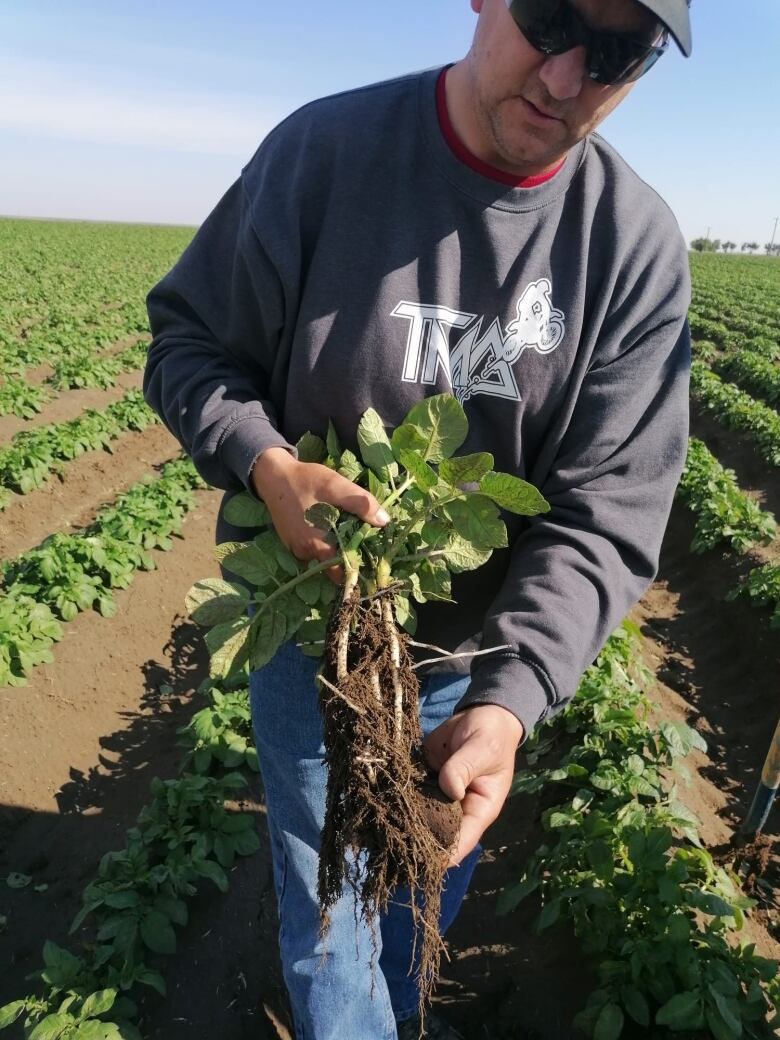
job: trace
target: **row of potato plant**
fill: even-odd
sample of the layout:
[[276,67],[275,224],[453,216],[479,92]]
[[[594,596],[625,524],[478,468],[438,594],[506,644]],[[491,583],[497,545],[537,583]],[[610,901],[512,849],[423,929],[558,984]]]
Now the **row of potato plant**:
[[207,680],[198,689],[209,701],[179,732],[184,752],[178,779],[152,780],[150,803],[141,810],[135,826],[127,831],[125,848],[103,855],[95,877],[82,893],[82,906],[71,926],[72,950],[47,941],[43,949],[43,968],[29,977],[37,980],[36,991],[0,1007],[0,1030],[22,1020],[25,1040],[140,1040],[138,987],[148,987],[165,997],[166,989],[159,956],[176,954],[177,930],[188,923],[188,905],[205,879],[223,893],[228,890],[228,875],[237,857],[250,855],[260,848],[252,814],[236,811],[235,804],[247,787],[246,777],[237,767],[257,770],[247,692],[245,687]]
[[87,408],[75,419],[54,423],[17,433],[8,445],[0,448],[0,510],[11,500],[11,491],[27,494],[43,485],[52,474],[61,472],[65,463],[89,451],[100,449],[112,452],[111,442],[128,430],[140,431],[161,420],[146,403],[140,390],[132,389],[102,410]]
[[749,351],[745,351],[718,358],[713,362],[713,370],[722,377],[727,379],[745,391],[759,398],[772,407],[776,407],[780,402],[780,368],[771,360]]
[[774,466],[780,465],[780,416],[776,411],[729,383],[724,383],[717,374],[711,371],[703,361],[694,360],[691,365],[691,390],[703,409],[712,413],[729,428],[748,433],[756,443],[763,458]]
[[55,362],[52,375],[40,385],[31,384],[23,377],[7,379],[0,387],[0,416],[12,414],[21,419],[29,419],[40,413],[53,397],[52,388],[59,390],[91,387],[108,388],[113,387],[121,374],[140,369],[145,362],[148,347],[145,339],[112,355],[96,355],[86,350]]
[[733,470],[724,468],[701,440],[690,438],[685,465],[677,491],[679,499],[696,514],[695,535],[690,547],[694,553],[703,553],[725,540],[739,554],[758,543],[769,544],[777,534],[777,525],[772,513],[762,510],[754,500],[740,490]]
[[[638,629],[625,622],[582,678],[576,698],[562,714],[536,732],[527,745],[529,769],[516,775],[512,793],[557,796],[540,818],[546,838],[527,863],[519,881],[502,891],[497,909],[506,914],[533,893],[541,902],[538,930],[568,921],[598,977],[598,985],[574,1024],[593,1040],[613,1040],[635,1034],[637,1024],[654,1038],[711,1036],[719,1040],[768,1040],[780,1024],[777,962],[757,955],[754,945],[736,941],[752,902],[742,893],[737,875],[717,864],[699,840],[697,818],[677,799],[676,776],[688,777],[683,758],[693,749],[706,750],[702,736],[683,723],[651,719],[651,704],[643,689],[652,676],[637,660]],[[539,764],[549,756],[557,760],[550,767]]]
[[129,587],[136,571],[156,568],[150,549],[170,549],[172,535],[179,534],[184,517],[194,504],[193,489],[206,487],[187,457],[167,463],[156,478],[150,476],[135,484],[102,511],[89,526],[69,534],[58,532],[49,536],[39,546],[0,566],[0,685],[22,686],[30,672],[39,664],[53,661],[50,647],[63,636],[59,621],[70,621],[80,612],[94,607],[106,618],[114,615],[116,608],[111,590]]
[[724,350],[737,351],[749,351],[772,359],[780,354],[780,344],[770,328],[761,330],[764,334],[756,334],[758,330],[754,329],[752,336],[721,320],[711,318],[692,310],[687,313],[691,334],[694,339],[705,338],[714,341]]
[[768,563],[752,569],[741,583],[727,594],[727,600],[734,600],[739,597],[746,598],[753,605],[757,607],[767,607],[771,610],[770,623],[770,628],[780,628],[780,565],[773,563]]
[[148,320],[143,307],[135,303],[104,310],[87,324],[78,319],[56,321],[51,324],[34,327],[25,332],[24,338],[18,340],[6,331],[0,332],[0,346],[2,350],[2,360],[0,364],[0,375],[6,377],[19,377],[24,375],[28,367],[57,362],[75,355],[97,354],[121,340],[135,334],[148,334]]
[[121,374],[139,369],[143,366],[146,360],[148,345],[145,338],[113,354],[94,354],[88,347],[59,360],[54,364],[50,383],[59,390],[92,387],[107,389],[113,386]]
[[51,391],[45,386],[32,384],[22,377],[12,377],[4,380],[0,387],[0,416],[13,415],[21,419],[30,419],[37,413],[41,412],[52,396]]

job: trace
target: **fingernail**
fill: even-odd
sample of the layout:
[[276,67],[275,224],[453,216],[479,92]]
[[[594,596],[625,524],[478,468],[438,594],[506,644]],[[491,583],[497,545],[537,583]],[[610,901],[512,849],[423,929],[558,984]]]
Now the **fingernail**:
[[376,520],[383,526],[387,524],[390,520],[390,517],[385,510],[380,508],[375,515]]

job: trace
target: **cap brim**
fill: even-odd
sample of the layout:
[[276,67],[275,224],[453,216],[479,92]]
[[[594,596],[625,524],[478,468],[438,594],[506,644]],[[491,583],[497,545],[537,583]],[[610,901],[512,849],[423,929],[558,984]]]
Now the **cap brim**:
[[642,5],[654,13],[666,26],[682,52],[688,58],[692,51],[692,44],[689,8],[685,0],[638,0]]

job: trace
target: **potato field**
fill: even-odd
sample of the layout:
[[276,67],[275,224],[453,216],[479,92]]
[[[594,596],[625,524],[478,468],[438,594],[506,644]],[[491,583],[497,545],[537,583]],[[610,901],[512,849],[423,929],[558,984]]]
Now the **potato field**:
[[[268,1040],[293,1036],[278,963],[275,895],[245,682],[212,678],[204,632],[186,615],[185,595],[196,580],[220,574],[214,552],[214,525],[222,492],[206,486],[141,394],[149,335],[144,297],[190,241],[190,228],[3,219],[0,223],[0,1024],[3,1037],[33,1040]],[[780,323],[780,259],[693,253],[691,432],[688,457],[666,534],[658,578],[584,676],[573,704],[522,746],[512,797],[492,829],[460,917],[450,931],[435,1003],[469,1040],[761,1039],[779,1035],[778,807],[756,839],[731,844],[752,800],[780,713]]]

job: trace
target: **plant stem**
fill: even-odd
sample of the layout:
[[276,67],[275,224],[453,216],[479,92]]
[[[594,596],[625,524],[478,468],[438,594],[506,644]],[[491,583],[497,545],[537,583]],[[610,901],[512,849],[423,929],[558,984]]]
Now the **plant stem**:
[[[337,679],[340,684],[347,676],[348,647],[350,627],[348,619],[347,623],[342,625],[337,634]],[[342,604],[348,604],[351,600],[353,593],[358,581],[359,570],[352,566],[347,566],[345,581],[342,590]]]
[[[384,528],[377,528],[366,522],[355,532],[348,546],[348,550],[358,550],[363,542],[367,537],[378,534]],[[380,507],[386,510],[388,506],[392,505],[413,483],[413,479],[410,474],[383,502],[380,502]]]
[[446,556],[448,552],[445,550],[434,550],[430,551],[424,551],[409,555],[400,556],[395,559],[396,563],[431,559]]
[[[447,498],[441,499],[429,504],[427,508],[420,513],[412,517],[396,534],[386,553],[388,559],[392,560],[398,550],[404,543],[409,533],[416,524],[421,520],[425,521],[433,514],[435,510],[457,499],[459,495],[454,495]],[[397,559],[408,559],[411,557],[400,557]]]
[[275,599],[313,575],[320,573],[332,567],[344,563],[342,555],[338,555],[309,568],[282,585],[258,605],[257,614],[260,614]]

